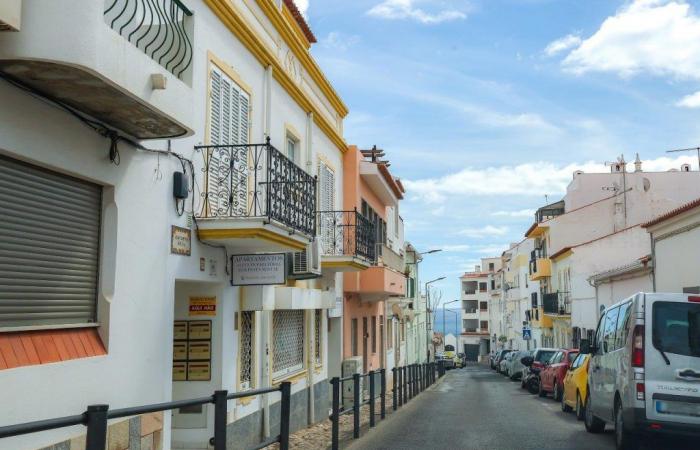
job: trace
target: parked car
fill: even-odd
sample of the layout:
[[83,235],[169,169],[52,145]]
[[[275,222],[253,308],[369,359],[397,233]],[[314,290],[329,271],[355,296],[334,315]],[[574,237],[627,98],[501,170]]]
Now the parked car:
[[454,368],[454,358],[452,358],[448,357],[445,353],[437,353],[435,357],[435,362],[439,364],[441,360],[443,365],[446,370],[448,370]]
[[594,433],[603,432],[606,423],[614,423],[617,449],[636,449],[639,433],[657,433],[680,434],[700,438],[700,296],[684,294],[639,293],[606,309],[599,321],[593,343],[582,342],[582,350],[591,354],[588,377],[588,396],[586,402],[585,424],[588,431]]
[[445,369],[451,369],[455,367],[455,359],[456,355],[455,348],[452,344],[448,344],[444,346]]
[[[557,349],[551,348],[539,348],[534,350],[532,356],[521,359],[521,361],[526,366],[521,377],[521,387],[529,389],[532,394],[538,392],[539,386],[539,374],[544,365],[557,351]],[[528,365],[523,362],[525,358],[530,358]]]
[[502,370],[501,363],[508,354],[512,352],[512,350],[508,349],[503,349],[498,352],[495,362],[495,364],[497,372],[502,373],[501,370]]
[[507,375],[508,366],[510,365],[510,360],[515,353],[515,352],[511,351],[510,352],[504,353],[504,355],[499,364],[499,368],[498,372],[503,375]]
[[586,354],[580,353],[573,362],[564,378],[564,387],[563,394],[561,398],[562,411],[569,412],[574,409],[578,420],[583,420],[585,411],[585,404],[587,396],[588,366],[589,368],[590,355]]
[[454,359],[455,367],[462,368],[466,366],[466,355],[463,353],[458,353],[455,357]]
[[527,356],[531,356],[531,351],[516,351],[510,354],[512,355],[508,361],[505,374],[512,380],[516,380],[521,378],[525,367],[522,363],[522,358]]
[[548,362],[540,373],[540,382],[538,392],[539,396],[543,397],[552,392],[552,398],[556,401],[560,401],[563,390],[563,380],[572,363],[579,353],[579,349],[562,349],[557,352]]

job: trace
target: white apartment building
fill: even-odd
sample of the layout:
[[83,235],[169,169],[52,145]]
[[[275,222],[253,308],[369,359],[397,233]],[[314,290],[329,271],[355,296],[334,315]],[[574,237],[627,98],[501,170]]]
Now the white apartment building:
[[491,310],[491,302],[493,298],[497,298],[497,293],[501,290],[496,288],[496,276],[501,267],[501,258],[483,258],[480,265],[475,266],[475,271],[463,274],[460,278],[460,295],[462,315],[462,323],[459,350],[464,352],[468,361],[478,361],[484,358],[495,344],[496,336],[492,337],[490,325],[493,321]]
[[[82,413],[90,403],[119,408],[211,395],[216,389],[234,392],[292,382],[292,430],[328,418],[328,353],[341,354],[342,342],[329,349],[327,312],[343,294],[342,278],[337,268],[324,267],[323,226],[318,227],[315,211],[342,209],[343,120],[348,110],[308,52],[315,39],[291,0],[165,0],[156,12],[143,2],[70,0],[48,2],[4,0],[0,21],[11,24],[0,32],[0,224],[0,387],[0,424],[4,425]],[[213,432],[213,404],[109,422],[110,440],[127,437],[131,447],[206,449]],[[228,402],[228,433],[231,446],[253,446],[278,432],[279,393]],[[26,450],[55,445],[70,449],[82,448],[85,428],[78,426],[1,440],[0,448]]]

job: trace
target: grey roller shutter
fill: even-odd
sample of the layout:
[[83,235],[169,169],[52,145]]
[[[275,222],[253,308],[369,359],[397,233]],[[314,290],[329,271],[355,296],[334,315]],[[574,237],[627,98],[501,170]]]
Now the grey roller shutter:
[[97,185],[0,156],[0,327],[90,323],[96,321],[96,308],[101,200],[102,188]]

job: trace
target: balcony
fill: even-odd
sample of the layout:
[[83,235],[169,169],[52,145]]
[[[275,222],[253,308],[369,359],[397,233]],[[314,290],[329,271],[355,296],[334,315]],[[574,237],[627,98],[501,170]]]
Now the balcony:
[[356,211],[321,211],[317,213],[318,221],[319,237],[321,241],[321,256],[322,268],[337,272],[360,271],[370,267],[376,262],[375,251],[375,243],[376,235],[374,225],[367,219]]
[[543,294],[543,310],[544,314],[560,316],[567,316],[571,314],[571,307],[570,296],[560,293]]
[[[21,32],[0,33],[0,75],[39,94],[50,98],[138,139],[168,138],[191,134],[192,112],[192,95],[190,86],[193,52],[191,11],[179,0],[148,1],[144,0],[114,0],[100,1],[65,0],[48,2],[26,1],[22,2]],[[164,84],[154,80],[168,80]]]
[[478,308],[478,301],[463,301],[463,310],[465,314],[477,314],[479,313]]
[[238,145],[218,145],[196,146],[195,153],[200,155],[203,161],[203,178],[201,210],[195,215],[200,239],[208,243],[227,246],[236,251],[248,251],[257,253],[284,251],[303,251],[316,234],[316,179],[307,173],[270,144],[269,140],[264,144]]
[[388,246],[384,243],[376,243],[376,254],[380,263],[385,266],[389,267],[394,270],[403,273],[406,269],[406,265],[404,256],[400,255],[395,252]]
[[530,261],[530,281],[536,281],[551,276],[551,260],[548,258],[538,258]]

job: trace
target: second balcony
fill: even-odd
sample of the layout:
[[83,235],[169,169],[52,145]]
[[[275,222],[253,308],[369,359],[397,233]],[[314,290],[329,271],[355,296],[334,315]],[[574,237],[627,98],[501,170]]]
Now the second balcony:
[[239,251],[247,251],[256,253],[286,251],[303,251],[316,235],[316,178],[310,175],[270,144],[269,140],[263,144],[239,145],[216,145],[196,146],[195,150],[203,160],[203,185],[201,189],[201,209],[196,215],[199,237],[206,242],[227,246]]
[[375,246],[376,238],[375,227],[369,220],[356,211],[319,211],[318,216],[318,222],[319,238],[321,242],[321,260],[323,269],[340,272],[362,271],[370,267],[376,262],[376,251]]

